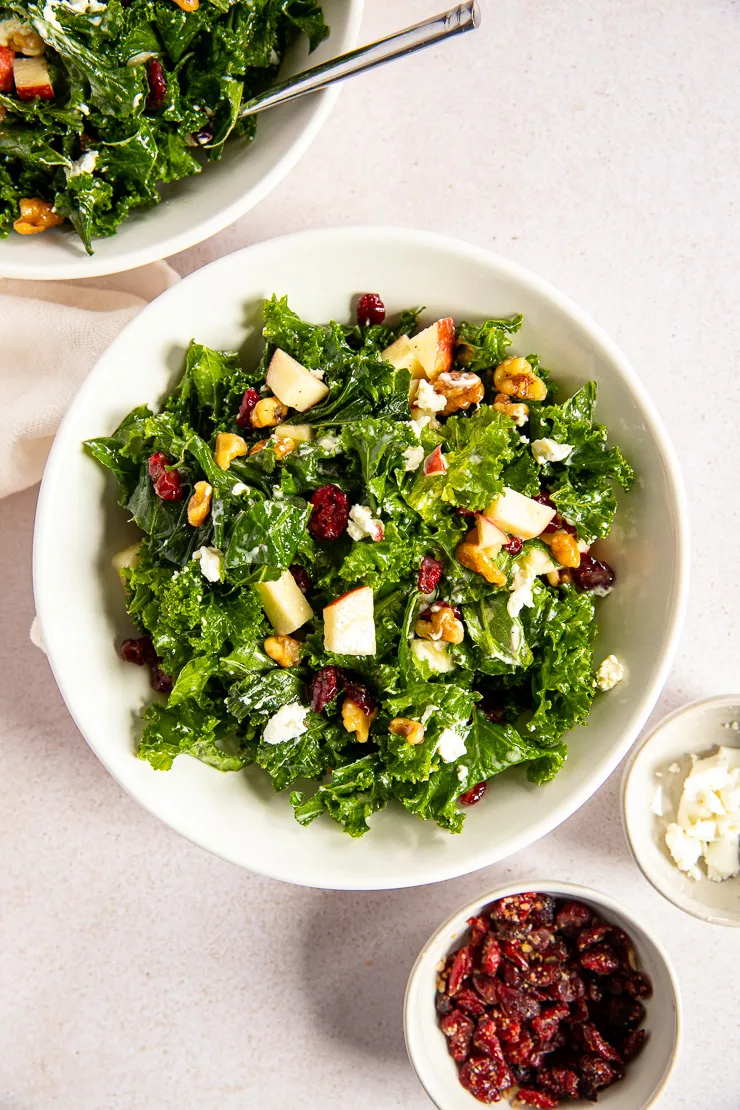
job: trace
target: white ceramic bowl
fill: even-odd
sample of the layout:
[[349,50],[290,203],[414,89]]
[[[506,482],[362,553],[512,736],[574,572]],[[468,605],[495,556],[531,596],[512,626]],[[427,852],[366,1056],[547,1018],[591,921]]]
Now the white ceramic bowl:
[[[223,230],[260,202],[298,162],[323,126],[339,93],[339,84],[259,115],[256,141],[246,146],[238,141],[227,143],[222,161],[208,165],[201,174],[181,181],[168,188],[167,198],[154,208],[133,213],[112,237],[95,239],[93,256],[88,256],[75,232],[61,228],[32,237],[13,234],[0,242],[0,276],[22,279],[54,280],[90,277],[127,270],[180,252]],[[324,17],[331,30],[330,36],[309,56],[307,41],[303,36],[287,54],[279,76],[286,77],[352,49],[356,43],[363,9],[363,0],[323,0]]]
[[[76,398],[56,438],[40,495],[35,536],[34,571],[36,602],[54,675],[80,730],[108,769],[141,803],[187,837],[242,866],[288,881],[328,888],[394,888],[447,879],[493,863],[550,831],[588,799],[624,756],[646,720],[667,675],[681,621],[686,587],[687,547],[683,493],[673,453],[660,422],[632,368],[606,335],[573,303],[537,277],[488,252],[445,238],[408,230],[367,228],[309,232],[260,244],[224,258],[189,276],[137,316],[105,353]],[[110,432],[134,405],[156,404],[178,378],[190,337],[216,347],[234,348],[258,337],[261,299],[272,292],[287,293],[295,310],[313,320],[350,319],[352,295],[364,290],[380,291],[391,313],[411,304],[427,304],[426,320],[448,313],[459,319],[524,312],[526,322],[514,348],[523,354],[537,349],[568,390],[594,375],[601,383],[599,409],[641,475],[603,552],[619,574],[619,587],[601,607],[597,661],[613,651],[625,662],[628,677],[610,693],[596,700],[589,726],[571,736],[569,762],[553,782],[536,788],[517,771],[501,776],[469,815],[463,835],[452,836],[394,806],[373,818],[373,832],[354,842],[326,818],[304,830],[294,821],[287,797],[276,796],[262,771],[223,775],[190,758],[180,758],[169,773],[156,772],[133,756],[136,711],[152,696],[143,673],[119,660],[114,644],[130,632],[121,589],[109,562],[111,555],[133,539],[107,475],[80,449],[82,439]]]
[[[626,836],[635,859],[645,876],[660,893],[679,908],[709,923],[740,927],[740,876],[718,883],[705,879],[694,881],[676,867],[665,844],[664,834],[667,823],[675,818],[684,780],[691,768],[690,754],[709,755],[720,746],[740,748],[740,731],[731,725],[740,721],[740,694],[734,694],[695,702],[680,708],[660,722],[636,751],[625,769],[622,784],[622,811]],[[661,787],[663,816],[654,813],[652,807],[657,787]]]
[[[571,900],[583,901],[604,919],[623,928],[634,942],[640,966],[650,977],[654,991],[652,998],[645,1000],[647,1015],[645,1024],[649,1037],[642,1052],[627,1068],[623,1079],[599,1094],[598,1105],[606,1110],[646,1110],[655,1105],[667,1084],[679,1051],[682,1025],[680,995],[675,973],[663,947],[629,912],[608,896],[592,889],[573,884],[541,881],[509,884],[487,894],[464,907],[447,920],[425,944],[410,974],[405,998],[404,1023],[408,1054],[419,1079],[427,1093],[439,1110],[474,1110],[482,1104],[459,1083],[457,1067],[448,1052],[446,1039],[440,1030],[435,1010],[436,968],[461,941],[467,929],[467,920],[501,897],[527,890],[540,891]],[[562,1104],[577,1110],[594,1105],[581,1099]]]

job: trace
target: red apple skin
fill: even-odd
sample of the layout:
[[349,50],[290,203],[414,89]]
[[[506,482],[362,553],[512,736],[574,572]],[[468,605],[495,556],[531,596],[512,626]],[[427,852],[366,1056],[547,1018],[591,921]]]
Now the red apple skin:
[[447,473],[447,464],[441,450],[441,446],[438,445],[425,460],[423,466],[423,472],[425,476]]
[[352,596],[352,595],[365,589],[366,587],[360,586],[338,597],[328,604],[325,608],[332,608],[340,603],[342,603],[348,598]]
[[455,323],[453,318],[444,318],[438,321],[438,340],[437,363],[435,369],[437,374],[449,371],[452,365],[455,334]]
[[14,51],[8,47],[0,46],[0,93],[12,92],[14,85],[13,69]]
[[[54,99],[54,94],[48,72],[48,68],[45,59],[41,57],[34,57],[30,58],[16,57],[14,61],[14,77],[17,96],[21,100],[30,100],[36,98],[50,100]],[[32,83],[27,82],[32,73],[33,74]]]

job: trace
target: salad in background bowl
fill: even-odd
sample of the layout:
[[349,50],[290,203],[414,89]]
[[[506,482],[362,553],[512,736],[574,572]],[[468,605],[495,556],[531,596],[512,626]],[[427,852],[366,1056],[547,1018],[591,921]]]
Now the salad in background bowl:
[[[192,275],[149,307],[115,341],[82,389],[56,438],[38,505],[34,578],[39,616],[55,676],[82,732],[122,784],[170,825],[227,858],[270,875],[318,886],[379,888],[435,881],[488,864],[548,831],[584,801],[617,763],[641,727],[663,681],[682,612],[685,583],[683,497],[669,445],[637,378],[610,342],[577,308],[538,279],[483,251],[423,233],[372,228],[303,234],[249,248]],[[523,605],[514,619],[509,611],[513,561],[533,549],[552,559],[552,547],[539,537],[515,537],[515,522],[487,511],[509,488],[540,512],[548,508],[512,480],[497,487],[503,468],[517,466],[557,498],[556,475],[569,473],[564,463],[537,463],[529,433],[493,405],[529,404],[529,420],[546,419],[551,399],[496,401],[498,384],[472,360],[444,373],[478,375],[488,393],[455,413],[418,420],[438,391],[421,376],[409,411],[410,353],[387,348],[440,337],[440,320],[468,321],[472,332],[514,338],[503,359],[541,350],[564,403],[599,381],[597,421],[613,427],[638,480],[618,505],[612,531],[594,551],[615,572],[617,587],[605,600],[534,574],[533,597],[580,608],[589,627],[577,664],[589,678],[570,687],[567,681],[543,682],[553,734],[525,727],[538,705],[519,715],[504,704],[505,721],[485,718],[478,693],[521,688],[524,669],[492,674],[469,661],[491,659],[491,621],[487,615],[473,636],[475,617],[495,592],[462,548],[490,546],[489,523],[522,543],[522,552],[495,552],[508,584],[500,589],[510,637],[515,618],[525,627],[539,607]],[[173,439],[130,452],[128,479],[158,511],[165,502],[154,491],[182,469],[183,496],[170,502],[185,518],[198,481],[212,486],[211,518],[176,531],[200,558],[179,557],[183,587],[191,580],[215,601],[229,592],[220,577],[227,561],[244,576],[245,598],[278,579],[258,565],[258,548],[285,542],[286,530],[276,527],[252,542],[247,534],[268,502],[305,519],[304,527],[289,530],[305,547],[266,561],[282,574],[282,562],[308,572],[311,620],[290,632],[271,627],[269,610],[259,607],[252,657],[288,685],[300,676],[300,688],[263,713],[252,710],[263,677],[248,692],[246,672],[233,680],[244,698],[246,747],[231,755],[256,761],[238,774],[219,774],[193,757],[176,758],[166,775],[133,754],[142,709],[163,721],[172,708],[153,696],[148,669],[121,660],[117,647],[134,633],[112,557],[135,538],[108,476],[79,445],[117,427],[142,402],[156,413],[169,394],[163,416],[139,416],[159,427],[170,411]],[[373,832],[350,842],[326,816],[302,829],[286,796],[304,819],[336,807],[326,781],[309,775],[276,795],[265,767],[286,722],[268,723],[298,701],[305,724],[319,721],[324,755],[335,740],[341,763],[373,762],[372,775],[345,792]],[[460,723],[423,717],[428,704],[416,698],[419,684],[466,695],[465,723],[478,719],[481,733],[532,745],[519,766],[495,776],[483,798],[467,810],[463,836],[446,831],[461,821],[459,766],[470,768],[470,787],[494,773],[474,774],[475,743],[464,737],[467,759],[445,748],[444,729]],[[387,575],[387,585],[401,594],[392,619],[382,620],[383,568],[377,565],[372,590],[377,659],[360,644],[327,644],[325,608],[365,584],[373,558],[390,548],[407,562]],[[309,707],[306,686],[327,665],[347,672],[341,682],[366,686],[379,710],[364,744],[342,711],[352,689],[317,710]],[[277,349],[298,362],[315,389],[322,381],[310,349],[330,336],[339,354],[323,368],[329,396],[300,412],[279,381],[261,393]],[[239,351],[216,426],[193,388],[178,390],[193,335],[202,346],[189,359],[222,380],[217,361],[204,351]],[[404,464],[362,474],[362,448],[344,438],[388,416],[394,402]],[[429,305],[415,326],[408,316],[400,328],[310,327],[304,320],[348,320],[357,292],[379,289],[393,325],[410,301]],[[335,541],[310,536],[316,493],[329,484],[345,491],[348,517]],[[465,636],[442,641],[455,669],[434,678],[415,650],[399,660],[402,627],[435,653],[434,618]],[[462,433],[476,429],[499,445],[489,453],[491,489],[471,491]],[[594,697],[587,727],[559,734],[587,712],[602,661],[613,653],[624,666],[625,676],[606,697]],[[430,820],[414,820],[403,801],[426,784],[445,784],[446,796],[428,804]],[[174,667],[156,621],[146,617],[138,631],[149,630],[165,676],[176,681],[195,652]],[[301,645],[299,668],[283,667],[264,648],[270,637],[290,636]],[[350,386],[342,404],[362,403],[345,423],[329,412],[325,429],[316,420],[321,407],[340,399],[342,382]],[[245,393],[252,387],[259,396],[251,414],[287,405],[284,423],[254,427]],[[421,593],[418,577],[425,557],[442,563],[444,577]],[[369,814],[389,783],[378,760],[396,760],[391,795],[383,811]],[[426,729],[421,745],[388,728],[397,717]],[[280,459],[283,434],[306,425],[312,430]],[[435,504],[448,533],[446,548],[431,543]],[[218,435],[227,435],[227,454],[236,446],[227,470],[214,459]],[[239,557],[228,555],[237,520],[247,528]],[[424,461],[436,454],[449,469],[424,475]],[[558,773],[542,784],[532,771],[549,763]],[[364,564],[357,577],[339,574],[347,559]],[[593,605],[599,610],[592,669],[590,649]],[[224,482],[226,515],[211,519]],[[190,434],[183,454],[184,423],[206,444],[205,454]],[[468,505],[432,493],[459,489]],[[550,389],[543,368],[530,361],[531,374]],[[274,330],[261,365],[264,323]],[[172,756],[180,750],[181,726],[174,721]],[[569,444],[564,435],[538,433],[533,438]],[[159,566],[162,547],[138,564]],[[553,631],[578,626],[571,621],[552,622]],[[262,496],[250,493],[261,474]],[[415,766],[428,759],[429,778]],[[171,582],[174,564],[159,571]],[[288,297],[267,302],[274,289]],[[413,686],[411,701],[395,704]]]

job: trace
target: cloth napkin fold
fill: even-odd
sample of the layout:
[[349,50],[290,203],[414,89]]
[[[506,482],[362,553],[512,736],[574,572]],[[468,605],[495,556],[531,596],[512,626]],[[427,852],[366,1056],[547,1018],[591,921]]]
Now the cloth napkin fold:
[[179,280],[179,275],[164,261],[109,277],[60,282],[0,280],[0,498],[39,482],[51,444],[59,423],[91,367],[122,328],[146,304]]

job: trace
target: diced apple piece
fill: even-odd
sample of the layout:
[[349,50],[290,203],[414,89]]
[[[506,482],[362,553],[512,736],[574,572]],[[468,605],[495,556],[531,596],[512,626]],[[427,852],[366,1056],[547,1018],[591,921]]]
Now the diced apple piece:
[[278,635],[288,635],[303,626],[313,615],[313,611],[289,570],[285,570],[279,579],[256,583],[255,587],[260,597],[266,615]]
[[4,93],[11,92],[14,86],[13,66],[15,54],[13,50],[6,46],[0,46],[0,92]]
[[139,554],[141,541],[137,541],[126,548],[116,553],[112,558],[111,563],[115,571],[120,575],[123,569],[135,567],[139,562]]
[[409,341],[411,351],[419,361],[426,375],[430,380],[434,380],[441,373],[450,370],[452,364],[455,328],[454,320],[450,318],[445,318],[437,321]]
[[425,377],[424,369],[412,349],[408,335],[403,335],[382,352],[382,358],[398,369],[409,369],[413,380]]
[[505,531],[522,539],[531,539],[541,534],[555,515],[555,509],[527,497],[512,489],[507,487],[502,495],[496,498],[484,511],[484,515]]
[[266,376],[266,383],[276,397],[284,404],[301,412],[306,411],[324,399],[330,391],[322,380],[279,347],[273,354]]
[[478,539],[478,546],[485,550],[489,554],[495,554],[509,541],[509,537],[494,523],[481,513],[476,515],[476,520]]
[[376,640],[374,616],[374,598],[372,589],[368,587],[360,587],[339,597],[323,609],[324,627],[324,644],[325,650],[338,654],[359,656],[374,655],[376,651]]
[[447,469],[447,464],[441,450],[441,446],[439,444],[427,457],[424,461],[423,468],[424,475],[427,476],[446,473]]
[[548,552],[538,545],[532,547],[521,561],[521,565],[526,566],[529,572],[535,576],[543,575],[559,569],[558,565],[550,556]]
[[302,443],[311,442],[313,435],[313,427],[308,424],[291,425],[289,424],[283,424],[275,427],[273,433],[276,438],[290,438],[296,443]]
[[42,56],[25,57],[16,56],[13,63],[13,71],[16,91],[20,100],[29,100],[37,97],[41,99],[55,99],[46,59]]

